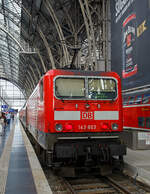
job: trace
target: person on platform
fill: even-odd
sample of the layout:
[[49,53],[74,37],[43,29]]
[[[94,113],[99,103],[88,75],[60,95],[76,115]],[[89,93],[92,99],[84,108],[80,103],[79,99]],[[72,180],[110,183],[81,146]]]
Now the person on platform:
[[4,130],[6,128],[7,122],[6,116],[4,112],[2,112],[2,117],[4,120]]
[[7,124],[10,124],[11,118],[11,114],[8,112],[6,116],[7,122]]
[[5,128],[4,118],[2,112],[0,112],[0,135],[3,135],[4,133],[4,126]]
[[14,113],[11,113],[11,117],[14,122]]

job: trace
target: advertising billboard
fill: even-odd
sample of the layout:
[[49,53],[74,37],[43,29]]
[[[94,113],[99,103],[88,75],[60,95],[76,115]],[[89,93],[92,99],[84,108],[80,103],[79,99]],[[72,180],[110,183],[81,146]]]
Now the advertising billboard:
[[110,0],[111,20],[111,63],[112,71],[116,72],[121,76],[122,80],[122,85],[124,90],[128,89],[135,88],[147,85],[150,85],[150,77],[149,73],[150,69],[150,0]]

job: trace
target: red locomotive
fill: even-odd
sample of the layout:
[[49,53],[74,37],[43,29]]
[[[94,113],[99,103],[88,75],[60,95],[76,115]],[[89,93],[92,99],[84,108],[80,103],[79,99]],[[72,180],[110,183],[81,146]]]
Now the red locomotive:
[[148,92],[149,93],[144,93],[138,94],[140,93],[133,95],[129,95],[124,98],[123,109],[123,116],[124,124],[123,124],[125,129],[146,130],[150,130],[150,93]]
[[126,153],[126,147],[120,143],[119,134],[123,130],[122,115],[122,104],[121,85],[119,76],[113,72],[95,72],[71,70],[50,70],[44,75],[28,100],[26,106],[26,121],[26,125],[27,129],[32,135],[40,147],[49,166],[56,167],[60,166],[65,168],[70,166],[98,168],[106,164],[113,165],[115,160],[122,163],[123,157]]

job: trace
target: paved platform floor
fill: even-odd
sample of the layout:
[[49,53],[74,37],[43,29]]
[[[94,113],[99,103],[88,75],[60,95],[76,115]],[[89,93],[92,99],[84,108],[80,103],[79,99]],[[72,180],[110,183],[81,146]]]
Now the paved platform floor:
[[0,136],[0,194],[37,194],[35,193],[42,194],[51,194],[52,192],[42,170],[39,162],[29,141],[18,119],[17,119],[8,126],[7,127],[3,136]]
[[145,183],[150,186],[150,150],[136,150],[127,149],[127,154],[124,158],[125,164],[125,169],[126,173],[130,175],[134,178],[135,178],[140,181],[144,183]]

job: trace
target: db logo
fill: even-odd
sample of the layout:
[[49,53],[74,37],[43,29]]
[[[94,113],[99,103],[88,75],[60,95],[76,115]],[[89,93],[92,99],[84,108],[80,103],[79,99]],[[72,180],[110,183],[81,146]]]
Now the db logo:
[[94,119],[94,112],[82,112],[81,119],[92,119],[90,120]]

